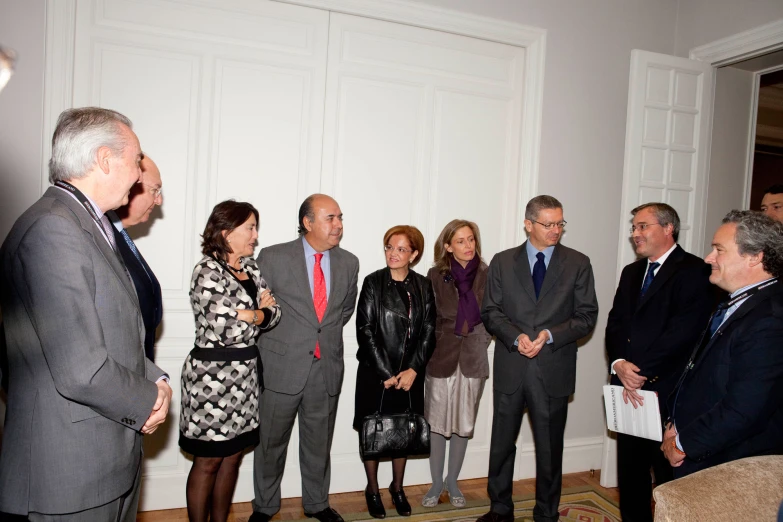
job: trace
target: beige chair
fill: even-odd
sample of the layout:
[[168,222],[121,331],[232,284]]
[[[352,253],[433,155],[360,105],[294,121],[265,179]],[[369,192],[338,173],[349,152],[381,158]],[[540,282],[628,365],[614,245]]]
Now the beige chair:
[[654,490],[655,508],[655,522],[735,521],[774,522],[777,518],[778,508],[783,498],[783,456],[762,456],[741,459],[703,470],[659,486]]

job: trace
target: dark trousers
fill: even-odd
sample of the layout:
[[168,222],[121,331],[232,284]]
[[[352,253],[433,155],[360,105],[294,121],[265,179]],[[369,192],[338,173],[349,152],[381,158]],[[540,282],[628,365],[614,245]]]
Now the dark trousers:
[[533,513],[535,521],[557,521],[559,517],[558,510],[562,485],[562,457],[569,396],[553,398],[546,393],[537,360],[533,358],[518,389],[513,394],[506,394],[493,390],[494,411],[492,429],[488,478],[488,492],[491,502],[491,511],[502,514],[513,513],[512,487],[517,438],[519,433],[525,407],[529,409],[535,446],[536,466],[536,502]]
[[655,475],[655,481],[657,486],[673,479],[672,469],[660,448],[660,442],[618,433],[617,437],[618,459],[618,479],[621,515],[623,522],[652,522],[653,518],[651,509],[652,489],[650,470],[652,468]]

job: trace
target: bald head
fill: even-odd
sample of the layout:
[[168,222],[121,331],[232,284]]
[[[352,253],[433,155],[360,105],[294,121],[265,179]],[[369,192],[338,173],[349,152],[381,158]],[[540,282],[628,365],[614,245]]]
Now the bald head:
[[125,228],[131,227],[137,224],[147,222],[155,206],[161,205],[163,200],[161,192],[162,184],[160,172],[157,166],[153,160],[146,155],[141,161],[141,165],[142,174],[139,183],[135,184],[131,189],[128,204],[116,210]]

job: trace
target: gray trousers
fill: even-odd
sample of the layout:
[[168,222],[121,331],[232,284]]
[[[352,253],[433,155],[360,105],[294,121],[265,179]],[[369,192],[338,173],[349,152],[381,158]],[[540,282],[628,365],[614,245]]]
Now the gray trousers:
[[28,513],[28,521],[33,522],[132,522],[136,522],[139,499],[141,476],[141,460],[131,489],[124,495],[106,504],[78,512],[65,514],[44,514],[32,512]]
[[302,502],[305,513],[315,513],[329,507],[330,465],[330,453],[339,396],[328,396],[320,360],[314,360],[303,391],[295,395],[279,393],[267,389],[260,396],[260,443],[254,451],[254,485],[255,497],[252,503],[254,511],[272,515],[279,511],[281,503],[281,485],[290,437],[297,417],[299,422],[299,457],[302,485]]
[[521,385],[513,394],[504,394],[493,389],[494,413],[493,417],[488,476],[488,491],[491,502],[491,510],[501,514],[513,513],[512,487],[517,438],[519,433],[525,407],[529,410],[535,446],[536,468],[536,502],[532,516],[536,522],[551,521],[556,522],[559,517],[558,512],[562,483],[562,460],[568,404],[568,397],[550,397],[545,391],[538,360],[534,358],[528,366]]

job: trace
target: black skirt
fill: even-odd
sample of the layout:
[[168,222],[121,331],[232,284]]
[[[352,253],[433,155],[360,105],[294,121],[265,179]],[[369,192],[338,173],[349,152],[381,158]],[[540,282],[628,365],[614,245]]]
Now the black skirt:
[[381,396],[383,392],[383,401],[381,413],[392,414],[406,412],[409,408],[412,412],[424,415],[424,373],[417,375],[409,392],[392,388],[384,391],[382,377],[372,369],[360,363],[357,374],[355,397],[355,413],[353,424],[355,430],[360,431],[364,417],[376,413],[381,403]]

